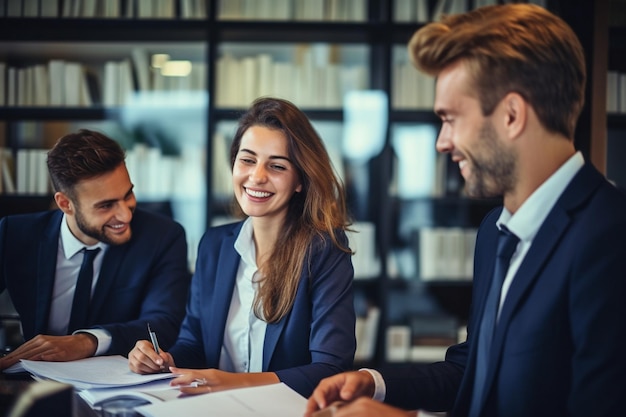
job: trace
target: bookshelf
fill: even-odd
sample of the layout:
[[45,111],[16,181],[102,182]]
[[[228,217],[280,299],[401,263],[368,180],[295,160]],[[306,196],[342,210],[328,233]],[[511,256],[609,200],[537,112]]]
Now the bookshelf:
[[606,172],[608,177],[622,187],[626,189],[626,173],[621,162],[626,154],[626,3],[622,0],[610,0],[608,7],[608,56],[607,63],[608,67],[607,84],[607,151]]
[[[423,79],[408,63],[405,47],[410,36],[442,3],[436,0],[257,0],[248,2],[183,0],[158,2],[169,12],[165,15],[140,0],[102,1],[92,14],[82,15],[89,1],[55,2],[58,17],[19,17],[0,10],[0,76],[6,82],[0,85],[0,147],[14,158],[7,167],[15,177],[17,152],[50,148],[58,136],[83,127],[101,130],[120,141],[129,152],[129,165],[139,201],[149,207],[161,207],[163,202],[187,231],[192,266],[198,241],[206,227],[226,220],[231,193],[227,151],[237,118],[255,95],[276,94],[292,100],[306,112],[325,141],[337,170],[346,182],[351,210],[360,233],[350,236],[360,253],[355,259],[356,312],[379,320],[359,323],[359,331],[370,335],[356,365],[373,365],[421,358],[387,343],[387,329],[397,341],[414,338],[449,343],[466,320],[471,296],[471,237],[485,213],[499,202],[470,200],[461,196],[461,181],[455,166],[449,167],[433,148],[440,122],[432,112],[433,80]],[[80,64],[91,99],[71,105],[8,104],[8,68],[48,67],[53,59]],[[576,140],[580,149],[604,170],[606,136],[593,134],[598,111],[605,130],[607,121],[602,100],[594,97],[583,114]],[[583,1],[565,2],[549,1],[547,6],[561,12],[582,37],[585,48],[599,54],[593,46],[599,28],[580,16],[602,16]],[[8,193],[5,185],[0,193],[0,205],[21,213],[34,202],[40,206],[50,200],[50,191]],[[193,75],[162,79],[151,62],[157,54],[168,55],[170,61],[190,61]],[[104,99],[105,86],[131,83],[130,93]],[[426,264],[434,259],[453,260],[454,272]],[[625,117],[611,114],[608,127],[626,130]],[[590,58],[589,66],[592,79],[607,70]],[[465,242],[452,252],[424,250],[449,247],[446,241]],[[441,334],[424,334],[428,322],[439,323]],[[116,17],[108,16],[102,4],[118,4]],[[454,7],[473,7],[478,1],[450,1]],[[107,71],[118,74],[117,82],[105,82]],[[433,247],[424,247],[423,241],[431,241]],[[253,9],[235,8],[247,4]],[[421,159],[409,158],[417,152]]]

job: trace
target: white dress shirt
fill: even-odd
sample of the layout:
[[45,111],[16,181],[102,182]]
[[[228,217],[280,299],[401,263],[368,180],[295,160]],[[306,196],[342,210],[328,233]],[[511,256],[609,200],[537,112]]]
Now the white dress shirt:
[[496,223],[499,228],[505,226],[520,239],[516,250],[512,256],[506,276],[502,286],[498,316],[503,305],[515,275],[527,253],[540,227],[565,189],[584,164],[584,159],[581,153],[577,152],[530,195],[513,215],[505,207]]
[[237,273],[235,285],[224,332],[224,339],[219,362],[219,369],[231,372],[262,372],[263,350],[266,326],[266,322],[256,317],[253,308],[253,302],[258,286],[259,271],[256,262],[256,253],[253,238],[252,220],[248,217],[243,224],[234,246],[241,257]]
[[[97,283],[104,255],[108,245],[100,242],[92,246],[87,246],[75,237],[70,230],[64,214],[60,228],[56,269],[48,326],[49,334],[54,335],[66,335],[68,327],[76,284],[84,255],[81,252],[83,248],[91,249],[102,248],[96,256],[93,263],[94,273],[92,285],[92,294]],[[74,334],[78,332],[87,332],[93,334],[98,340],[96,355],[104,353],[110,347],[111,337],[109,333],[102,329],[75,330]]]

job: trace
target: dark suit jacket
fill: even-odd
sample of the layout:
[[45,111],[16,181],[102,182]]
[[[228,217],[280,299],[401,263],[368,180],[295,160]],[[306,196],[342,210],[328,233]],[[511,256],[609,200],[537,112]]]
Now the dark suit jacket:
[[[626,356],[623,351],[626,338],[626,196],[607,182],[589,163],[583,167],[564,191],[540,228],[510,287],[495,333],[487,379],[488,390],[482,416],[617,416],[626,413]],[[450,348],[445,361],[436,364],[395,369],[383,372],[387,387],[387,402],[408,408],[451,409],[456,396],[453,416],[464,416],[468,413],[475,371],[477,334],[474,330],[479,326],[494,263],[497,234],[495,223],[501,211],[497,208],[484,219],[478,233],[475,257],[474,291],[467,342]]]
[[[176,338],[184,313],[184,308],[189,287],[190,275],[187,264],[187,247],[184,230],[179,224],[166,217],[137,209],[131,222],[133,236],[130,241],[122,245],[110,245],[106,251],[90,308],[89,327],[106,329],[112,335],[112,342],[107,354],[128,354],[138,339],[148,339],[146,323],[156,332],[164,349],[172,345]],[[46,333],[54,281],[60,225],[64,214],[59,210],[40,213],[8,216],[0,220],[0,291],[7,289],[20,317],[25,340]]]
[[[277,323],[267,325],[263,349],[263,371],[275,371],[281,381],[307,397],[322,378],[352,368],[356,345],[354,332],[355,318],[352,287],[353,271],[350,254],[341,251],[328,240],[319,239],[305,262],[310,262],[310,267],[304,267],[293,307],[289,314]],[[178,341],[170,351],[178,367],[195,368],[218,368],[225,327],[236,278],[240,257],[233,246],[243,223],[235,223],[210,229],[205,233],[199,246],[197,266],[192,281],[190,298]]]

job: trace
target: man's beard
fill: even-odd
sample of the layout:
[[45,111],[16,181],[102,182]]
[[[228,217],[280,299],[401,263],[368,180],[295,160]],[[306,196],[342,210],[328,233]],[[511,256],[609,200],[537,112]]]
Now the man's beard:
[[471,162],[471,177],[465,181],[465,190],[467,195],[471,197],[483,198],[503,196],[505,192],[512,190],[516,181],[516,159],[514,153],[510,150],[506,149],[498,142],[495,130],[490,122],[486,121],[481,128],[479,133],[479,137],[481,141],[479,152],[475,152],[473,157],[468,156]]
[[[105,226],[100,227],[102,228],[93,227],[89,226],[82,215],[80,209],[76,209],[75,218],[77,226],[82,233],[101,242],[111,245],[120,245],[125,243],[129,241],[132,236],[132,233],[128,233],[128,238],[122,241],[118,240],[114,240],[107,236]],[[132,232],[130,229],[129,232]]]

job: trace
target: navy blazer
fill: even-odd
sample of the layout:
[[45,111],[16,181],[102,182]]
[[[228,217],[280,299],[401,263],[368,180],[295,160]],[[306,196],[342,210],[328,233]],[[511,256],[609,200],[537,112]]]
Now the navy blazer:
[[[105,252],[100,273],[92,299],[88,321],[89,327],[106,329],[112,336],[111,346],[105,354],[116,354],[127,355],[138,339],[148,339],[146,323],[158,334],[160,343],[166,348],[174,343],[183,317],[189,287],[190,275],[187,263],[187,246],[184,230],[179,224],[164,216],[136,209],[131,222],[132,236],[130,241],[121,245],[110,245]],[[47,212],[9,216],[0,220],[0,292],[6,288],[21,319],[23,334],[26,340],[38,334],[46,334],[55,275],[60,226],[63,214],[59,209]]]
[[[267,325],[263,349],[263,371],[274,371],[280,380],[304,396],[309,396],[321,379],[352,367],[356,345],[355,338],[355,317],[352,286],[353,270],[350,254],[339,250],[328,238],[316,240],[310,254],[306,258],[293,306],[290,312],[278,322]],[[178,340],[170,351],[178,367],[191,368],[218,368],[228,314],[240,260],[234,246],[243,222],[210,228],[201,240],[186,313]]]
[[[487,378],[488,391],[482,409],[481,416],[609,416],[624,415],[626,408],[626,356],[622,350],[626,344],[626,268],[626,195],[612,185],[590,164],[586,164],[571,181],[541,226],[509,289],[494,336]],[[382,372],[387,385],[387,402],[407,408],[449,410],[455,402],[452,416],[467,416],[470,404],[476,361],[477,332],[473,331],[479,325],[493,270],[497,236],[496,223],[502,208],[493,210],[484,220],[477,235],[474,271],[474,288],[467,342],[449,348],[445,362]]]

